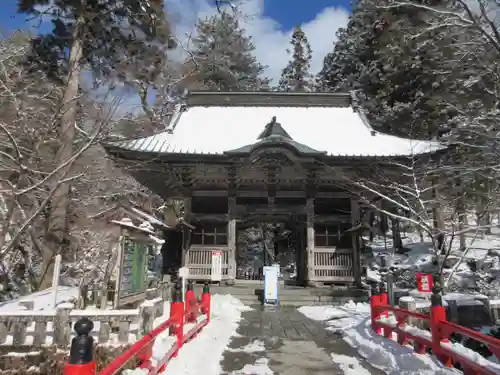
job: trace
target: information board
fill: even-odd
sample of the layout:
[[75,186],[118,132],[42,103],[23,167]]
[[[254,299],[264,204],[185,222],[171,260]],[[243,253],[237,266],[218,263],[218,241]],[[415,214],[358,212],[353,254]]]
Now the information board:
[[222,279],[222,251],[212,251],[212,258],[211,277],[211,281],[219,281],[219,283]]
[[271,304],[278,305],[278,271],[277,267],[273,266],[263,266],[264,280],[264,304]]
[[416,274],[417,282],[417,286],[419,291],[422,292],[432,292],[433,284],[433,278],[432,274],[424,274],[418,273]]
[[148,252],[148,244],[134,241],[124,236],[121,246],[121,254],[119,288],[119,299],[121,299],[145,293],[147,284],[146,279],[147,260]]

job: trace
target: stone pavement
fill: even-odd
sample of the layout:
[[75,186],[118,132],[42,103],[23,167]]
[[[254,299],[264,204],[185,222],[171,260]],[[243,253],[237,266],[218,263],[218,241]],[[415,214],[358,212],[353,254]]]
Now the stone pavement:
[[[326,331],[322,323],[310,320],[294,308],[281,308],[277,307],[265,308],[259,306],[253,311],[244,312],[238,331],[239,336],[233,338],[229,348],[224,354],[223,359],[221,363],[224,375],[248,375],[252,374],[265,375],[279,374],[288,375],[339,375],[346,374],[331,360],[330,353],[340,354],[352,357],[357,357],[363,368],[371,374],[378,375],[384,374],[383,372],[374,368],[357,356],[357,352],[348,345],[337,335]],[[263,372],[267,365],[268,370]]]

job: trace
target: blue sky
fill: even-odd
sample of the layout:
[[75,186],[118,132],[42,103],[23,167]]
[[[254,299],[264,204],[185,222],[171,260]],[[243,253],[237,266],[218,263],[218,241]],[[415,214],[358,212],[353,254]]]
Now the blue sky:
[[269,0],[264,2],[264,14],[278,21],[284,29],[289,29],[297,25],[311,20],[326,7],[341,7],[347,9],[351,8],[349,0],[311,0],[307,1],[301,0]]
[[[293,28],[297,25],[301,26],[309,39],[312,50],[311,73],[317,73],[321,68],[324,56],[333,49],[338,28],[347,26],[350,10],[350,0],[232,0],[241,12],[247,15],[242,23],[244,27],[256,46],[255,54],[259,62],[266,66],[265,74],[275,82],[279,79],[282,70],[286,65],[290,57],[287,52]],[[189,41],[194,29],[194,25],[197,19],[213,15],[217,12],[213,0],[164,0],[166,9],[171,21],[174,25],[174,31],[179,40],[188,47]],[[0,29],[12,30],[29,27],[25,15],[16,14],[17,0],[0,0]],[[46,24],[43,31],[50,30],[50,25]]]
[[[264,2],[263,15],[271,18],[277,21],[285,30],[314,19],[317,14],[326,7],[340,7],[348,9],[350,7],[349,0],[312,0],[308,1],[300,0],[268,0]],[[17,8],[17,0],[0,0],[0,24],[2,28],[10,30],[26,27],[26,16],[16,12]],[[182,2],[187,0],[178,0]]]

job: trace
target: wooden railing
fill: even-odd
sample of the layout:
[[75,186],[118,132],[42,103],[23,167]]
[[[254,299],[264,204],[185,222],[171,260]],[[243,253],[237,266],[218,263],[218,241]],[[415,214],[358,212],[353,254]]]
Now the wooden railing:
[[354,281],[353,264],[353,249],[343,249],[323,247],[315,247],[313,253],[313,261],[312,266],[313,270],[312,281],[343,281],[341,282],[350,281]]
[[229,261],[228,250],[228,246],[204,246],[194,245],[187,251],[186,258],[186,265],[189,269],[189,278],[193,280],[211,280],[212,260],[212,251],[222,251],[222,278],[225,279],[228,277]]

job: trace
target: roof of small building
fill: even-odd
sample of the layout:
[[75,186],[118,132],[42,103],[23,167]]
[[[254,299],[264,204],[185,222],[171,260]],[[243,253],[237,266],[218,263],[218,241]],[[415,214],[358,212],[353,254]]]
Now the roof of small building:
[[177,105],[169,127],[163,132],[145,138],[115,142],[112,146],[125,150],[162,154],[230,155],[237,153],[248,153],[259,146],[270,145],[284,145],[294,148],[299,154],[337,156],[399,156],[429,153],[445,148],[442,143],[435,141],[425,141],[408,139],[380,133],[371,128],[363,110],[358,104],[354,94],[324,93],[241,92],[192,92],[187,95],[183,104]]

